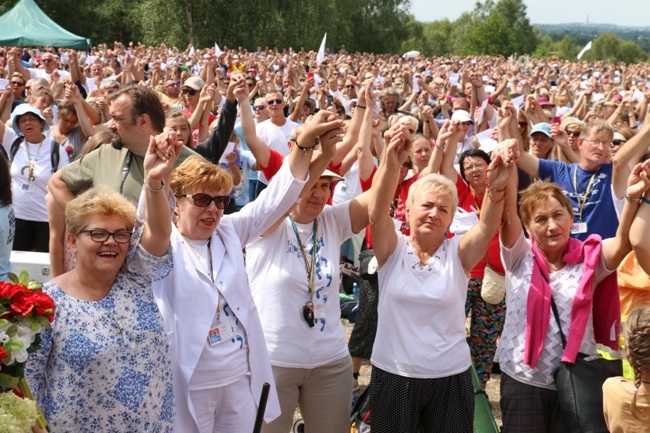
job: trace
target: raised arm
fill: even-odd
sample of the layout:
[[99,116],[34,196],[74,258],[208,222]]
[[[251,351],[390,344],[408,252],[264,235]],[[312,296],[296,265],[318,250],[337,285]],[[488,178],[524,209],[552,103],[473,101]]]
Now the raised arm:
[[614,192],[617,198],[623,198],[627,185],[627,181],[631,171],[630,165],[638,162],[649,147],[650,141],[650,122],[647,118],[637,134],[630,138],[628,142],[620,148],[612,160],[613,164],[613,170],[612,183],[614,188]]
[[369,191],[371,195],[369,205],[369,220],[373,244],[374,253],[380,268],[384,265],[396,247],[398,239],[394,224],[389,214],[390,206],[397,186],[401,166],[408,156],[412,143],[405,140],[405,128],[401,125],[393,133],[387,148],[383,152],[380,164],[373,180],[373,186]]
[[228,88],[226,100],[220,112],[218,120],[217,126],[212,132],[206,141],[198,144],[194,150],[209,160],[214,163],[218,163],[226,148],[233,131],[237,115],[237,100],[234,92],[235,88],[243,86],[243,80],[239,81],[233,78]]
[[171,212],[168,199],[169,185],[169,180],[183,143],[177,139],[175,132],[167,129],[162,133],[151,139],[144,160],[144,175],[143,194],[145,194],[145,216],[146,220],[141,241],[141,245],[151,254],[157,256],[163,256],[169,248],[171,232]]
[[515,168],[515,163],[518,153],[517,147],[508,147],[509,152],[504,156],[504,152],[498,152],[493,158],[488,169],[486,187],[486,196],[482,206],[479,221],[461,238],[459,246],[459,253],[464,270],[468,274],[473,267],[484,257],[491,242],[498,229],[503,218],[503,209],[508,189],[517,189],[516,176],[511,175]]
[[634,249],[639,264],[646,274],[650,275],[650,245],[647,234],[650,230],[650,159],[642,163],[637,164],[632,171],[628,181],[627,196],[621,216],[615,238],[608,239],[603,242],[603,253],[608,269],[615,269],[628,251],[630,246]]
[[257,135],[255,124],[250,101],[248,96],[249,92],[247,86],[237,87],[234,92],[240,106],[240,111],[242,130],[246,143],[253,154],[259,166],[264,167],[268,167],[270,156],[270,149]]
[[107,126],[104,124],[100,124],[96,126],[93,125],[88,117],[84,108],[83,100],[76,85],[70,83],[66,84],[65,99],[70,100],[74,105],[78,120],[80,126],[84,135],[89,136],[95,135],[96,133],[108,130]]

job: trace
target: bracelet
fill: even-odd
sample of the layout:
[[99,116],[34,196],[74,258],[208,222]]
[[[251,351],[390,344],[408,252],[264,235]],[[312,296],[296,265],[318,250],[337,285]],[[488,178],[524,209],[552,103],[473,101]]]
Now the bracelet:
[[492,189],[488,188],[487,190],[487,194],[489,198],[492,203],[496,204],[500,203],[505,200],[506,196],[506,188],[504,187],[503,189],[499,190],[495,190],[495,192],[501,192],[503,193],[502,197],[496,200],[493,198],[492,193]]
[[436,143],[435,146],[438,149],[444,151],[446,146],[447,145],[443,146]]
[[633,198],[631,197],[626,193],[624,196],[624,197],[628,202],[635,203],[640,203],[644,200],[643,199],[642,197],[637,198]]
[[164,189],[165,184],[164,180],[161,179],[161,186],[159,189],[155,189],[151,187],[145,179],[144,181],[144,185],[150,192],[155,193],[159,193],[163,191]]
[[299,145],[297,140],[296,138],[295,144],[298,149],[304,152],[312,151],[318,144],[319,143],[316,143],[313,145],[309,147],[304,147]]
[[644,195],[642,198],[641,196],[641,201],[646,204],[650,204],[650,200],[646,198],[645,197]]
[[365,109],[368,107],[360,105],[356,105],[355,108],[360,109]]

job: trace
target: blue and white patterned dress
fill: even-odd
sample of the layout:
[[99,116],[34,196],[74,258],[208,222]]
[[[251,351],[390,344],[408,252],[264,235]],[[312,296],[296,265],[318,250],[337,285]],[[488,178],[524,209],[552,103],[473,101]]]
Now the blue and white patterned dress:
[[118,274],[108,295],[100,301],[83,301],[70,296],[55,284],[47,283],[43,289],[55,300],[56,312],[52,330],[42,334],[42,346],[38,353],[30,355],[26,371],[26,376],[37,401],[43,410],[53,432],[171,432],[174,415],[170,353],[160,314],[152,294],[152,282],[168,275],[172,267],[172,257],[169,252],[163,257],[152,256],[139,245],[142,230],[132,237],[126,262]]

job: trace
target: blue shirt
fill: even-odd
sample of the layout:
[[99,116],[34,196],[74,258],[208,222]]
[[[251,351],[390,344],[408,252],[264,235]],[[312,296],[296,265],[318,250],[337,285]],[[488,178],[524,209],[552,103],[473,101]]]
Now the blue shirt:
[[[612,197],[611,187],[613,166],[606,163],[602,164],[598,170],[592,171],[582,169],[577,162],[567,166],[564,162],[539,159],[539,179],[547,179],[559,185],[571,202],[574,215],[574,223],[582,222],[587,223],[586,233],[576,234],[571,234],[571,237],[584,241],[591,234],[599,234],[603,239],[614,237],[618,226],[618,222]],[[587,196],[585,201],[585,192]]]

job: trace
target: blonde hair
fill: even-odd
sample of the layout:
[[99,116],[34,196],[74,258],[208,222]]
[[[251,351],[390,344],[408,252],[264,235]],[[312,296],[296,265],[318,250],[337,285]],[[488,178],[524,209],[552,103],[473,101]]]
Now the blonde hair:
[[412,184],[409,190],[406,205],[407,209],[410,209],[416,196],[425,191],[430,191],[442,194],[448,194],[452,200],[452,208],[451,217],[454,217],[458,204],[458,197],[456,185],[449,179],[442,175],[434,173],[420,178]]
[[525,190],[521,192],[521,198],[519,206],[520,214],[524,226],[528,226],[530,222],[534,211],[543,206],[552,198],[556,199],[560,205],[567,209],[568,213],[573,217],[573,212],[571,203],[558,185],[554,183],[546,181],[536,181],[529,186]]
[[[631,312],[626,321],[626,337],[627,343],[626,348],[628,360],[634,372],[634,384],[637,389],[641,386],[642,377],[644,372],[650,376],[650,306],[638,306]],[[632,399],[631,406],[631,412],[634,418],[641,420],[646,420],[650,418],[650,412],[642,415],[636,403],[637,393],[635,392]]]
[[604,120],[600,119],[595,119],[588,123],[582,130],[580,137],[584,139],[588,137],[592,134],[597,135],[607,135],[611,139],[614,133],[612,126]]
[[175,169],[172,175],[170,183],[170,187],[173,193],[177,196],[194,192],[200,190],[224,190],[227,195],[233,188],[233,180],[231,174],[224,169],[198,156],[192,156],[187,159]]
[[84,229],[87,224],[89,219],[97,216],[104,217],[118,216],[124,220],[128,232],[133,229],[135,222],[136,211],[134,206],[125,198],[121,194],[114,192],[102,187],[91,188],[74,199],[67,205],[65,212],[65,223],[68,231],[72,234],[76,236]]

